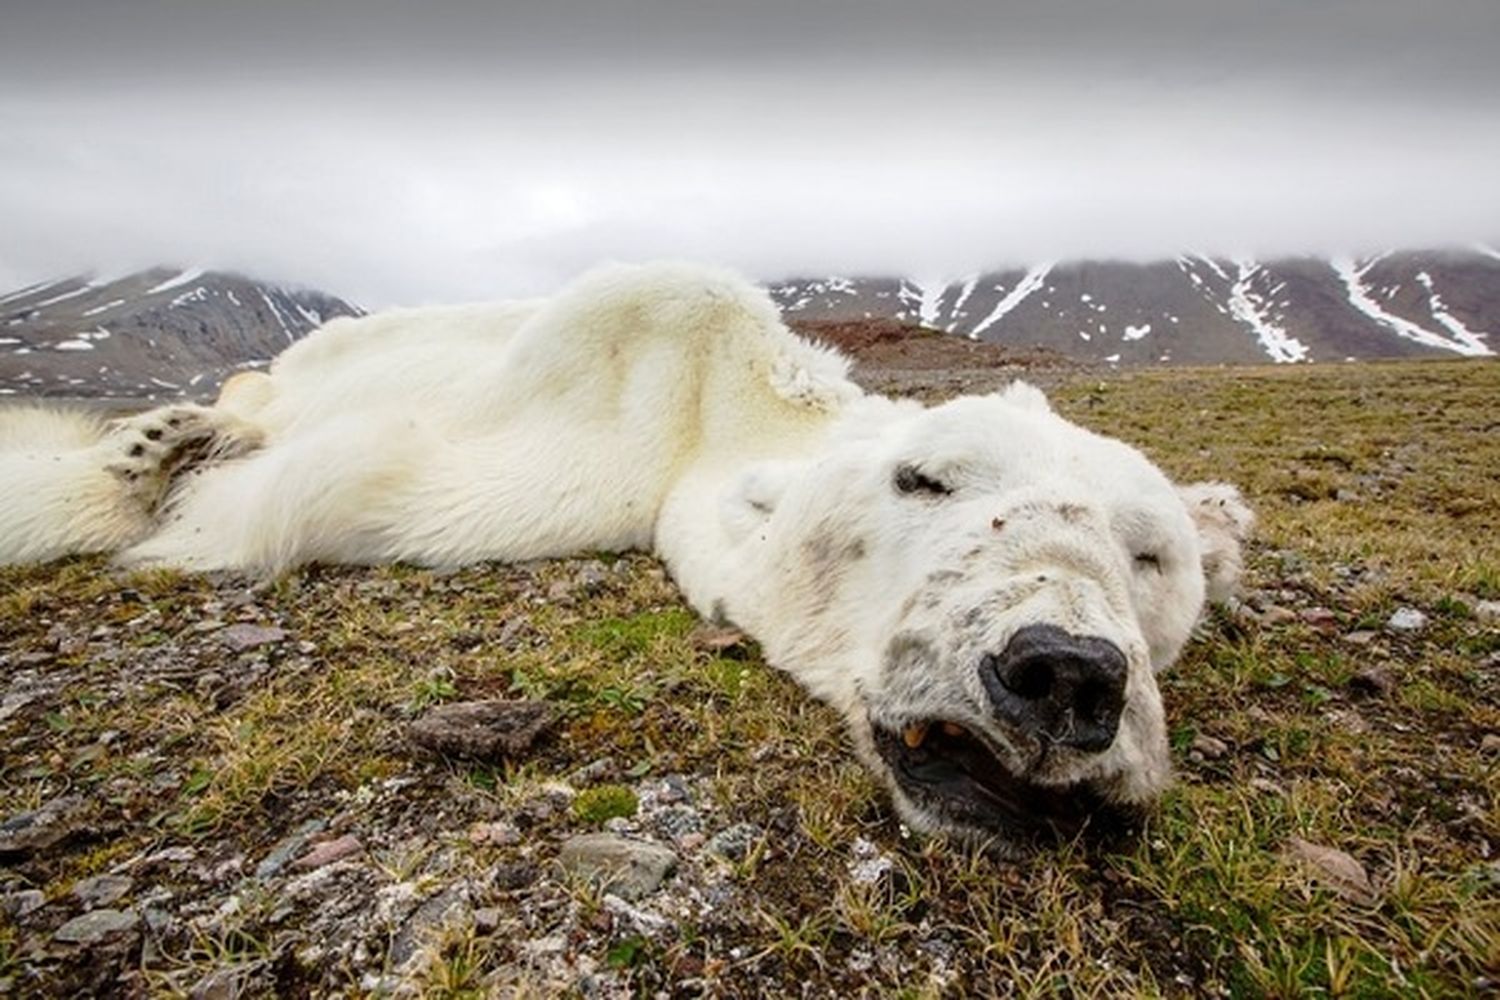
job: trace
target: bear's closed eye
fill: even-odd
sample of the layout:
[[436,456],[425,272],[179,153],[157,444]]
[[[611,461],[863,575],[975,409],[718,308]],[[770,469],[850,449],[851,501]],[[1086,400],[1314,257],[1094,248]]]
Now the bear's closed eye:
[[940,481],[924,473],[913,465],[902,465],[897,468],[893,478],[893,484],[897,492],[908,495],[921,494],[932,496],[946,496],[952,493],[952,488]]

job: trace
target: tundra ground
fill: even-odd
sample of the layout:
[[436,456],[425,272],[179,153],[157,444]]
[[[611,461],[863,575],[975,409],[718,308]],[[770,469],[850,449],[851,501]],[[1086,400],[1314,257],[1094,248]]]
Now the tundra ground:
[[[1063,844],[1017,864],[908,834],[845,747],[837,718],[762,663],[753,645],[700,627],[656,562],[643,555],[434,571],[314,568],[273,581],[113,571],[99,558],[0,572],[0,967],[0,994],[18,995],[832,996],[1459,996],[1491,993],[1500,974],[1500,830],[1496,815],[1500,725],[1500,364],[1420,363],[1213,370],[1038,372],[1065,416],[1140,445],[1176,478],[1235,480],[1261,515],[1241,601],[1214,613],[1164,684],[1179,782],[1135,836],[1103,845]],[[409,724],[441,703],[510,698],[544,699],[558,714],[552,734],[509,760],[481,764],[438,756],[413,745]],[[635,894],[602,889],[558,860],[569,838],[604,829],[661,844],[676,868]],[[929,398],[990,388],[1015,372],[863,370],[866,382]]]

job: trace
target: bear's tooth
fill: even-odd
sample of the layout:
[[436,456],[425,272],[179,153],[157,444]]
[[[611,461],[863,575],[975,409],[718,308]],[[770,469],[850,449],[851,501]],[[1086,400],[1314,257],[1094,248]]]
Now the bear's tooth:
[[959,737],[967,734],[965,729],[958,724],[950,721],[944,721],[942,725],[943,732],[950,737]]
[[915,749],[921,746],[927,736],[927,723],[918,723],[910,726],[903,730],[903,739],[908,748]]

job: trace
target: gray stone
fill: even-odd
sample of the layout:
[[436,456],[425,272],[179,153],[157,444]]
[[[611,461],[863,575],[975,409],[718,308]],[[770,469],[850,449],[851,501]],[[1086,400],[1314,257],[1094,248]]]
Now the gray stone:
[[45,895],[41,890],[29,889],[7,894],[0,898],[0,912],[13,919],[24,917],[46,905]]
[[393,940],[388,957],[393,968],[399,969],[410,961],[431,936],[444,930],[459,927],[474,919],[464,886],[460,885],[445,890],[422,904],[405,921]]
[[216,634],[215,638],[234,652],[242,652],[282,642],[287,636],[286,631],[278,627],[247,624],[236,624],[223,629]]
[[1396,685],[1396,678],[1388,668],[1378,665],[1372,665],[1363,668],[1349,679],[1349,686],[1357,692],[1374,696],[1383,696],[1394,690]]
[[51,847],[73,835],[87,823],[88,803],[80,796],[62,796],[46,803],[37,809],[15,815],[0,823],[0,854],[23,854]]
[[657,890],[678,864],[677,854],[660,845],[630,839],[607,833],[576,835],[563,844],[560,854],[560,861],[565,871],[599,884],[625,899],[639,899]]
[[1361,646],[1368,646],[1376,637],[1376,632],[1369,630],[1357,630],[1347,633],[1342,637],[1343,641],[1352,645]]
[[86,907],[95,908],[108,906],[125,896],[133,886],[133,879],[123,875],[104,874],[81,880],[73,888],[72,895]]
[[83,945],[92,945],[111,937],[134,932],[139,924],[139,916],[132,910],[99,909],[81,915],[62,925],[54,934],[54,939],[60,943]]
[[257,867],[254,877],[263,881],[276,875],[296,856],[300,854],[311,836],[324,828],[323,820],[312,820],[305,823],[290,835],[279,842]]
[[305,870],[315,869],[356,854],[363,852],[364,848],[358,838],[351,834],[347,834],[338,838],[319,843],[293,863],[293,867]]
[[1276,626],[1290,623],[1297,620],[1297,614],[1290,609],[1280,606],[1272,605],[1263,612],[1261,618],[1262,623],[1269,626]]
[[653,815],[652,821],[656,828],[665,836],[674,841],[679,841],[690,834],[700,832],[702,825],[701,816],[697,810],[689,806],[670,806]]
[[711,853],[731,861],[739,861],[747,857],[763,833],[762,828],[750,823],[740,823],[731,826],[714,835],[706,844],[706,849]]
[[1216,759],[1224,757],[1229,751],[1228,745],[1223,741],[1205,733],[1197,733],[1194,738],[1191,745],[1191,749],[1198,752],[1208,759]]
[[1482,624],[1488,625],[1500,623],[1500,601],[1492,600],[1484,600],[1474,603],[1472,610],[1475,618]]
[[427,749],[447,756],[484,760],[517,755],[527,750],[556,721],[556,712],[548,703],[537,701],[516,700],[460,702],[436,706],[410,726],[412,741]]
[[1417,609],[1408,607],[1397,608],[1387,621],[1387,627],[1394,631],[1413,632],[1423,629],[1428,623],[1428,618],[1426,614]]

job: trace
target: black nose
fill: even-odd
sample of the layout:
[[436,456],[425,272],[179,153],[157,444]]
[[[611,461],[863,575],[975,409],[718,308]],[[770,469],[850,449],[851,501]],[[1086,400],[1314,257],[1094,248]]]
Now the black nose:
[[1091,752],[1102,751],[1113,742],[1123,705],[1127,663],[1124,655],[1116,645],[1099,637],[1073,635],[1049,624],[1022,627],[999,654],[987,654],[981,662],[981,679],[997,714],[1037,738]]

